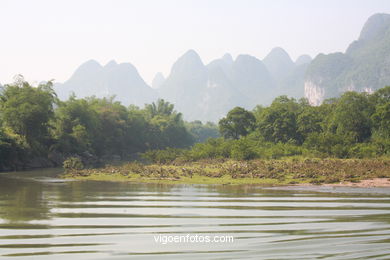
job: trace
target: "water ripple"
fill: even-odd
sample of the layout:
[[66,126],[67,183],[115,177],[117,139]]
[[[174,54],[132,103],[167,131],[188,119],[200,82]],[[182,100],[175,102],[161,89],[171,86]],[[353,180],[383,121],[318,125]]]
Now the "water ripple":
[[[2,175],[0,179],[0,258],[63,259],[69,258],[82,259],[177,259],[388,259],[390,244],[390,199],[387,193],[352,193],[345,189],[341,192],[318,192],[306,190],[278,190],[244,186],[167,185],[88,182],[65,182],[60,185],[50,182],[30,181],[34,178],[7,178]],[[184,236],[188,234],[207,235],[230,235],[234,237],[234,243],[156,243],[154,237],[158,235],[169,235]]]

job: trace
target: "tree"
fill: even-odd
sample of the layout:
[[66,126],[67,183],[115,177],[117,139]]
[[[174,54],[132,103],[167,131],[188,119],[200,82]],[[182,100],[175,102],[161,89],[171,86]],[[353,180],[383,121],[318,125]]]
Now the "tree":
[[168,102],[167,102],[163,99],[158,99],[156,103],[154,101],[152,104],[148,104],[145,106],[145,110],[149,117],[152,118],[159,115],[162,116],[169,116],[177,114],[177,113],[174,109],[174,105]]
[[[142,130],[142,133],[145,137],[145,145],[147,149],[163,149],[167,147],[185,147],[193,144],[193,138],[187,130],[182,119],[182,114],[174,110],[174,105],[159,98],[157,101],[151,104],[147,104],[143,110],[139,110],[144,116],[145,125]],[[132,109],[133,113],[136,110]]]
[[321,108],[317,107],[307,106],[309,107],[306,107],[301,111],[297,117],[297,130],[300,135],[305,139],[312,133],[318,133],[322,131],[321,123],[323,122],[323,117],[321,113],[320,114],[320,109]]
[[264,113],[265,108],[261,105],[257,105],[252,111],[252,112],[255,117],[257,122],[259,122],[261,119],[263,111]]
[[374,106],[375,106],[375,111],[371,117],[373,124],[374,131],[377,137],[386,138],[390,138],[390,85],[384,88],[377,91],[370,97]]
[[217,138],[221,135],[219,135],[218,127],[215,123],[209,122],[205,123],[207,124],[202,124],[202,122],[198,120],[188,123],[185,124],[185,125],[187,129],[194,138],[195,143],[202,143],[206,141],[207,139],[212,138]]
[[66,102],[59,102],[55,119],[53,123],[53,136],[56,140],[56,144],[52,148],[66,155],[68,154],[79,153],[87,151],[91,153],[95,153],[97,149],[97,144],[101,141],[99,138],[100,126],[100,122],[98,114],[86,99],[78,99],[74,96],[71,96]]
[[96,138],[95,143],[93,146],[96,150],[97,155],[102,156],[109,156],[116,155],[125,156],[133,149],[131,149],[134,145],[132,141],[131,135],[136,135],[140,138],[142,138],[141,134],[130,131],[129,124],[128,111],[125,106],[121,105],[117,100],[116,102],[113,97],[110,98],[105,98],[101,99],[95,98],[89,98],[88,101],[89,106],[96,112],[99,123],[99,132],[96,133]]
[[281,142],[285,143],[289,141],[293,141],[298,143],[302,143],[302,137],[298,131],[297,120],[297,116],[299,112],[300,108],[299,104],[292,98],[290,99],[286,96],[280,96],[273,101],[270,107],[266,108],[262,113],[262,115],[258,123],[258,128],[261,134],[266,141],[275,142],[273,143]]
[[7,135],[4,130],[1,126],[1,121],[0,124],[0,170],[10,166],[12,166],[14,160],[18,158],[20,154],[22,149],[21,148],[16,141],[11,137]]
[[333,115],[329,123],[329,130],[336,134],[340,135],[351,142],[362,142],[368,140],[371,135],[371,127],[372,125],[371,116],[374,110],[374,107],[370,101],[369,103],[368,94],[364,93],[350,92],[345,92],[340,98],[337,102]]
[[243,108],[239,107],[235,107],[235,108],[228,112],[227,116],[219,121],[219,130],[222,136],[227,139],[231,138],[234,139],[238,139],[242,136],[245,136],[255,129],[255,124],[256,120],[253,114]]
[[54,115],[53,106],[56,96],[52,88],[52,82],[48,82],[37,87],[33,87],[21,77],[13,84],[6,85],[0,97],[0,103],[1,115],[4,125],[12,130],[16,134],[21,136],[30,148],[41,153],[46,149],[50,138],[49,135],[49,121]]
[[257,155],[253,148],[254,144],[251,140],[246,137],[243,137],[238,140],[237,139],[233,145],[232,144],[231,155],[230,153],[231,158],[238,160],[247,160],[254,159]]
[[377,105],[382,105],[390,102],[390,86],[386,86],[386,87],[380,89],[376,91],[376,92],[369,96],[370,101],[374,104]]

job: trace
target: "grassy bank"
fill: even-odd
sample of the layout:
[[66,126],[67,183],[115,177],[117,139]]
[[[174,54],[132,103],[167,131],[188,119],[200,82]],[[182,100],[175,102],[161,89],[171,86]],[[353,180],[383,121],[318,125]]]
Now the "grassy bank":
[[196,162],[146,165],[138,163],[126,163],[115,166],[106,166],[102,168],[78,170],[69,171],[62,177],[84,180],[117,181],[148,183],[170,183],[193,184],[255,184],[272,186],[273,185],[307,184],[308,183],[315,184],[349,182],[358,182],[361,180],[376,178],[390,178],[390,159],[317,159],[289,158],[282,160],[261,160],[243,161],[221,160],[207,160]]

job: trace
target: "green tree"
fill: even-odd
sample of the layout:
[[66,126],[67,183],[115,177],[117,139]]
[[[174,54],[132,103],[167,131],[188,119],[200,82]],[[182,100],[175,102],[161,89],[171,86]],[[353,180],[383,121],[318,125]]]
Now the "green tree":
[[214,123],[210,122],[205,123],[207,124],[202,124],[202,122],[198,120],[191,122],[185,124],[185,125],[187,129],[194,138],[195,143],[202,143],[206,141],[207,139],[212,138],[218,138],[220,135],[218,130],[218,126]]
[[389,138],[390,140],[390,102],[376,106],[375,112],[371,117],[373,122],[374,128],[375,129],[377,134],[384,138]]
[[261,117],[258,123],[258,128],[260,132],[263,136],[266,141],[275,142],[273,143],[281,142],[285,143],[291,141],[302,143],[302,137],[298,130],[297,118],[300,108],[299,104],[292,98],[290,99],[286,96],[280,96],[273,101],[270,107],[266,108],[263,112]]
[[174,109],[174,105],[168,102],[167,102],[163,99],[158,99],[157,102],[153,102],[152,104],[148,104],[145,106],[145,110],[148,116],[151,118],[158,116],[167,116],[176,115],[177,113]]
[[0,97],[0,103],[1,117],[4,125],[12,130],[15,134],[19,135],[34,152],[44,153],[50,141],[49,130],[49,121],[54,115],[53,106],[56,96],[52,88],[52,82],[41,84],[37,87],[32,86],[21,77],[15,83],[5,86]]
[[321,107],[317,107],[307,106],[298,114],[297,119],[297,132],[305,139],[312,133],[317,133],[322,132],[322,126],[321,126],[324,119],[323,116],[320,111]]
[[372,141],[375,145],[377,154],[383,155],[386,154],[390,154],[390,86],[380,89],[374,93],[371,97],[371,101],[375,107],[375,111],[371,117],[373,125],[373,132]]
[[245,136],[254,130],[256,120],[254,116],[251,112],[244,109],[240,107],[236,107],[228,112],[227,116],[219,121],[219,130],[222,136],[225,138],[239,139],[241,136]]
[[369,139],[371,135],[371,128],[372,124],[371,120],[371,116],[374,110],[374,108],[371,102],[369,102],[368,94],[364,93],[350,92],[346,92],[339,98],[337,102],[330,121],[328,129],[334,133],[342,136],[351,142],[361,142],[365,141]]
[[146,125],[143,130],[146,136],[146,145],[148,149],[163,149],[167,147],[182,148],[193,144],[193,138],[187,130],[182,119],[182,114],[174,110],[174,105],[161,99],[151,104],[146,105],[144,109],[142,110],[145,117]]
[[370,97],[372,102],[375,107],[375,111],[371,117],[373,124],[373,128],[377,137],[385,138],[390,140],[390,86],[381,89],[377,91]]
[[94,146],[96,150],[96,154],[99,156],[111,156],[115,155],[126,156],[131,150],[133,145],[131,135],[138,135],[138,138],[142,138],[139,132],[131,132],[127,108],[117,101],[114,101],[113,97],[109,98],[102,98],[104,99],[92,98],[88,99],[88,102],[92,109],[96,112],[99,123],[99,130],[96,134],[93,147]]
[[14,162],[19,159],[20,155],[21,157],[23,148],[17,143],[17,141],[7,134],[0,124],[0,169],[13,168],[13,167],[15,163]]
[[87,151],[94,154],[98,148],[97,144],[101,141],[99,133],[101,128],[99,117],[97,112],[86,99],[78,99],[74,96],[71,96],[66,102],[59,102],[58,107],[56,110],[56,116],[53,125],[52,135],[56,140],[56,144],[51,148],[67,155],[81,153]]
[[256,152],[254,148],[254,142],[249,139],[245,137],[236,140],[232,146],[230,157],[234,159],[239,160],[248,160],[253,159],[257,156]]
[[264,112],[265,109],[266,108],[261,105],[257,105],[252,111],[252,112],[256,119],[256,122],[259,122],[261,120],[263,112]]

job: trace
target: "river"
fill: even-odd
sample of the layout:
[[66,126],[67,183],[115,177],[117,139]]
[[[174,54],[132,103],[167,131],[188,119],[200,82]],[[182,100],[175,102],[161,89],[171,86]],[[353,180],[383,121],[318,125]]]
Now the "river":
[[[64,181],[56,178],[58,169],[0,173],[0,259],[278,259],[390,259],[390,188],[359,189],[355,188],[321,188],[269,189],[255,186],[203,185],[169,185],[82,181]],[[223,243],[214,240],[210,242],[189,240],[206,236],[232,239]]]

